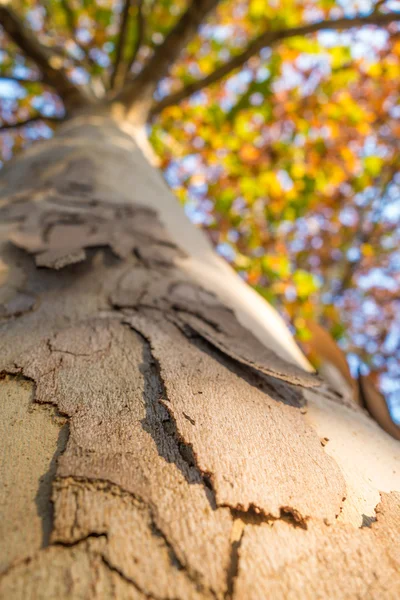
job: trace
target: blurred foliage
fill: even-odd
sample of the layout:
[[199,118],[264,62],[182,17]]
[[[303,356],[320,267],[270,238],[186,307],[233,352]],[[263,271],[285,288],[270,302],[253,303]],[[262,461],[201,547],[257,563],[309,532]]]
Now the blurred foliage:
[[[329,330],[347,354],[352,370],[372,371],[387,396],[393,401],[400,396],[400,227],[400,118],[400,28],[396,22],[386,28],[368,26],[343,32],[324,31],[305,37],[290,38],[250,59],[244,67],[177,105],[166,108],[149,126],[149,134],[168,182],[186,207],[187,214],[205,229],[216,248],[249,284],[279,309],[307,349],[306,319],[315,319]],[[306,22],[368,13],[375,9],[373,0],[224,0],[187,49],[166,80],[161,81],[155,97],[160,98],[213,71],[263,31],[300,25]],[[65,0],[19,0],[14,4],[43,42],[57,50],[76,82],[95,81],[100,94],[108,84],[115,56],[122,2],[114,0],[69,0],[67,9]],[[1,79],[1,118],[6,122],[23,119],[37,111],[46,116],[63,115],[62,106],[55,93],[38,83],[21,84]],[[160,43],[188,2],[182,0],[143,0],[144,41],[131,70],[138,73],[155,45]],[[38,80],[40,74],[3,35],[1,39],[1,74]],[[41,123],[1,134],[1,153],[4,161],[33,140],[53,133],[47,125]],[[127,48],[134,47],[137,35],[137,2],[132,2]],[[378,2],[380,9],[400,10],[400,2]]]

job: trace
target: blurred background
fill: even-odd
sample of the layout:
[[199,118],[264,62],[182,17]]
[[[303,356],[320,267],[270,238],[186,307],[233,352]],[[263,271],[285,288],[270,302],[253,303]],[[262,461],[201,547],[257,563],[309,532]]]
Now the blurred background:
[[[319,322],[333,337],[344,352],[353,376],[367,373],[384,394],[395,421],[400,421],[400,22],[384,27],[370,25],[341,32],[326,29],[304,37],[291,37],[260,52],[222,80],[159,112],[148,125],[148,132],[166,180],[184,206],[188,217],[206,232],[219,253],[231,264],[238,274],[279,310],[316,367],[319,361],[310,341],[310,323]],[[159,86],[155,98],[160,99],[208,74],[238,52],[262,31],[295,27],[310,22],[369,14],[374,10],[400,11],[400,1],[300,0],[225,0],[202,28],[169,75]],[[84,86],[90,79],[99,98],[115,83],[115,64],[125,3],[120,0],[19,0],[12,4],[42,42],[56,50],[71,79]],[[40,81],[40,73],[4,35],[0,32],[0,166],[35,141],[52,136],[58,120],[64,117],[63,104],[54,92]],[[121,65],[133,74],[138,73],[155,46],[159,44],[188,3],[184,0],[137,0],[130,3]]]

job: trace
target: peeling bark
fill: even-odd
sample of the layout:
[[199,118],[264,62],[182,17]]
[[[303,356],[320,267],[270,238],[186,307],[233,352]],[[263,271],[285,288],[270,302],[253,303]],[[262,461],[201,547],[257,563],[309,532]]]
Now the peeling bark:
[[[366,418],[359,407],[342,407],[342,399],[303,367],[296,353],[279,329],[263,337],[265,313],[252,315],[239,282],[237,297],[227,302],[227,289],[235,289],[236,278],[214,257],[198,231],[181,230],[182,219],[159,178],[144,160],[133,138],[116,125],[95,117],[68,124],[55,139],[29,151],[7,173],[0,201],[0,250],[4,275],[0,292],[0,395],[4,393],[5,423],[10,432],[14,413],[23,410],[22,438],[39,444],[40,451],[27,450],[30,482],[21,504],[32,512],[39,478],[48,466],[47,491],[37,518],[23,524],[31,535],[17,529],[4,533],[12,543],[5,556],[1,592],[4,598],[154,598],[158,599],[257,598],[287,592],[290,585],[318,590],[336,543],[342,549],[374,546],[374,559],[384,561],[390,549],[380,531],[392,537],[398,524],[388,522],[397,509],[390,495],[379,510],[384,516],[364,530],[340,522],[350,502],[353,521],[372,515],[376,502],[360,512],[359,488],[348,486],[349,475],[330,431],[322,432],[313,407],[319,401],[335,411],[350,410],[356,424]],[[11,457],[6,466],[11,480],[22,448],[11,437],[5,446]],[[14,496],[19,489],[12,483],[1,519],[19,519]],[[314,548],[323,548],[310,572],[301,566]],[[41,450],[34,419],[42,420],[46,450]],[[374,582],[374,592],[388,591],[382,574]],[[69,431],[68,441],[57,442],[61,422]],[[244,326],[253,320],[259,321],[261,334]],[[281,566],[274,567],[279,552],[288,553]],[[22,485],[29,479],[26,465],[21,472]],[[41,518],[47,534],[39,536]]]
[[345,494],[345,484],[338,467],[324,453],[317,435],[305,425],[303,417],[298,408],[285,404],[285,394],[281,396],[274,391],[273,382],[260,378],[235,373],[235,365],[211,352],[208,347],[195,345],[187,341],[172,324],[167,324],[156,315],[149,313],[145,317],[134,315],[125,320],[148,339],[159,367],[167,394],[161,403],[173,416],[182,440],[191,447],[199,470],[210,480],[216,495],[217,505],[246,511],[253,507],[257,512],[277,517],[283,509],[301,522],[313,517],[333,521],[338,514]]

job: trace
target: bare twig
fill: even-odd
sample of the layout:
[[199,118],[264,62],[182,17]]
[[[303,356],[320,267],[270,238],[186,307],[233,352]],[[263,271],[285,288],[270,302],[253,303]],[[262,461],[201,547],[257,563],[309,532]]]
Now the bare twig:
[[21,77],[5,74],[0,74],[0,79],[3,80],[13,81],[22,85],[25,84],[35,83],[39,83],[39,84],[43,83],[43,79],[36,79]]
[[138,0],[137,13],[137,18],[136,22],[137,26],[136,39],[132,54],[130,59],[128,65],[126,76],[129,77],[130,71],[137,57],[139,51],[143,43],[145,30],[145,20],[143,12],[143,0]]
[[41,121],[47,123],[58,123],[63,122],[63,118],[52,117],[48,117],[38,114],[21,121],[13,123],[4,123],[0,125],[0,133],[11,130],[14,130],[25,126],[34,123]]
[[[343,265],[339,287],[333,291],[336,298],[340,298],[347,289],[348,289],[359,266],[359,261],[349,261],[346,256],[343,261]],[[359,222],[356,231],[352,235],[352,245],[357,244],[358,247],[367,242],[371,232],[365,229],[365,225],[368,211],[371,206],[367,205],[359,210]]]
[[195,81],[172,94],[167,96],[153,106],[151,113],[153,115],[157,114],[165,108],[172,105],[177,104],[191,95],[220,80],[247,62],[251,57],[260,52],[263,48],[270,47],[288,38],[310,34],[323,30],[345,30],[366,25],[371,25],[384,26],[396,21],[400,21],[400,12],[390,13],[372,13],[366,16],[360,16],[352,18],[343,18],[332,20],[326,20],[308,24],[297,27],[273,31],[266,31],[250,42],[243,52],[235,56],[205,77]]
[[73,38],[75,37],[76,23],[76,17],[74,11],[71,6],[69,0],[61,0],[61,4],[65,14],[67,24],[70,31],[70,33]]
[[125,0],[121,18],[115,61],[111,77],[111,89],[118,88],[124,79],[124,71],[123,56],[125,45],[128,26],[130,9],[132,4],[132,0]]
[[218,4],[219,0],[192,0],[188,8],[162,42],[155,50],[153,55],[138,76],[125,86],[121,93],[117,95],[115,99],[121,102],[129,109],[133,104],[140,105],[140,115],[136,114],[138,119],[146,119],[150,109],[153,95],[158,83],[167,73],[187,45],[196,34],[200,26],[206,17]]
[[89,104],[89,98],[81,88],[70,81],[64,68],[61,63],[62,59],[49,48],[40,43],[33,33],[27,29],[22,21],[12,8],[7,4],[0,4],[0,23],[8,35],[27,57],[34,61],[41,71],[43,75],[43,81],[54,88],[63,100],[67,109],[73,109]]
[[377,12],[386,2],[386,0],[378,0],[375,5],[374,7],[374,11]]
[[[384,199],[388,189],[394,177],[398,170],[397,165],[397,161],[393,161],[392,168],[386,175],[386,181],[383,181],[379,191],[381,200],[375,207],[369,203],[359,208],[359,221],[356,229],[352,234],[351,243],[353,247],[356,246],[360,249],[362,245],[371,242],[380,224],[383,210],[385,206]],[[341,264],[334,266],[342,267],[341,279],[338,288],[334,290],[335,297],[340,298],[343,294],[351,285],[355,275],[360,265],[360,261],[349,261],[345,256]],[[381,248],[381,253],[384,252]]]
[[[78,41],[76,34],[77,29],[79,24],[76,12],[71,5],[70,0],[60,0],[65,16],[67,27],[69,31],[71,38],[73,42],[80,50],[83,54],[83,59],[89,67],[97,64],[91,57],[88,51],[88,48]],[[76,59],[64,48],[59,48],[58,51],[62,54],[66,56],[70,60],[74,60],[75,63]]]

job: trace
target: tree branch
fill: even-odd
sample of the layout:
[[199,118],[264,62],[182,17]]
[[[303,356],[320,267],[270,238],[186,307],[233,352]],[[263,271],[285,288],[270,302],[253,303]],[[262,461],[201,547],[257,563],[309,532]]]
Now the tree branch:
[[116,54],[114,66],[111,77],[111,89],[118,88],[120,83],[122,83],[124,78],[123,52],[125,46],[129,16],[132,0],[125,0],[121,18]]
[[61,0],[61,4],[64,12],[65,13],[66,21],[72,37],[75,38],[76,22],[75,14],[69,2],[69,0]]
[[[69,0],[60,0],[65,16],[67,26],[70,32],[71,38],[74,44],[80,49],[84,56],[84,59],[87,63],[89,67],[95,65],[96,65],[95,61],[91,58],[86,47],[77,40],[76,35],[76,31],[78,26],[78,22],[76,13],[70,4]],[[68,58],[71,59],[71,56],[67,54]]]
[[63,122],[64,119],[55,117],[48,117],[38,114],[33,116],[26,119],[26,120],[13,123],[5,123],[0,126],[0,133],[11,130],[14,130],[25,126],[33,123],[42,121],[46,123],[58,123]]
[[176,92],[167,96],[153,106],[151,113],[152,116],[157,114],[167,107],[178,103],[206,87],[218,81],[247,62],[251,57],[260,52],[263,48],[270,47],[288,38],[314,33],[323,30],[345,30],[366,25],[373,25],[384,26],[396,21],[400,21],[400,12],[393,13],[372,13],[366,16],[360,16],[352,18],[343,18],[332,20],[325,20],[287,29],[272,31],[266,31],[250,42],[243,52],[235,56],[208,75],[182,88]]
[[33,33],[25,27],[22,21],[11,7],[7,4],[0,4],[0,23],[8,35],[26,56],[32,60],[38,66],[42,73],[44,82],[48,84],[54,88],[63,100],[67,109],[73,109],[87,105],[90,101],[89,97],[84,93],[83,89],[70,81],[65,71],[60,63],[61,58],[49,48],[40,43]]
[[0,80],[5,80],[12,81],[18,83],[22,85],[25,84],[36,83],[43,84],[43,79],[34,79],[21,77],[13,76],[15,75],[0,74]]
[[192,0],[188,8],[162,42],[155,50],[154,54],[136,78],[125,86],[121,93],[117,95],[115,99],[123,103],[128,109],[135,103],[140,104],[141,118],[146,118],[150,109],[153,95],[158,83],[162,79],[197,32],[200,26],[206,17],[218,4],[219,0]]
[[126,74],[129,78],[130,71],[137,57],[139,51],[142,45],[144,39],[145,25],[145,20],[143,12],[143,0],[138,0],[137,13],[137,33],[136,40],[131,57],[129,61],[127,70]]

